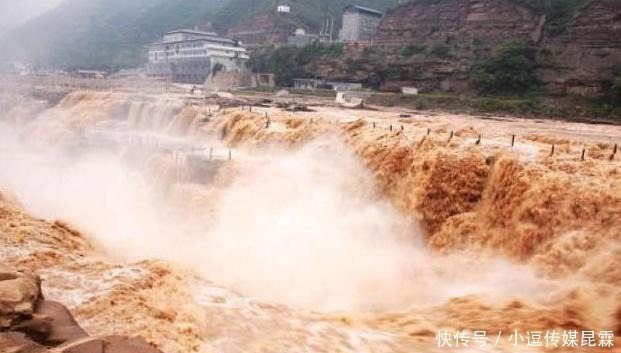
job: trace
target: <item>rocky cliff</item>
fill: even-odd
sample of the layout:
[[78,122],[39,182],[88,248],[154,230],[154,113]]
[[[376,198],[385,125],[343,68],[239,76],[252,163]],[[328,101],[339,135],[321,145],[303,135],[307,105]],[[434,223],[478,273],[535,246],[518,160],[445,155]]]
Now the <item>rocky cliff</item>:
[[621,67],[621,1],[615,0],[596,0],[580,11],[563,33],[556,37],[547,38],[540,53],[541,77],[547,85],[550,92],[556,94],[575,94],[585,96],[595,96],[605,94],[608,89],[615,70]]
[[545,22],[545,16],[506,0],[451,0],[433,1],[423,0],[409,2],[389,11],[379,26],[375,42],[371,45],[348,46],[349,60],[344,70],[334,70],[338,63],[320,63],[316,68],[321,75],[342,71],[340,79],[345,76],[366,82],[382,89],[396,91],[402,86],[413,85],[426,92],[435,91],[464,92],[469,90],[467,73],[473,61],[479,56],[488,52],[496,46],[511,39],[520,39],[537,43],[542,41]]
[[572,94],[590,97],[606,95],[610,87],[613,74],[621,65],[621,0],[595,0],[582,7],[571,8],[575,15],[568,15],[567,23],[558,34],[547,30],[552,20],[548,19],[544,11],[527,7],[514,0],[417,0],[402,5],[390,11],[380,25],[373,44],[346,46],[346,58],[314,63],[310,70],[326,78],[356,80],[374,85],[384,90],[398,91],[401,86],[413,85],[425,92],[436,92],[475,93],[468,80],[468,74],[474,62],[489,53],[497,46],[510,40],[520,40],[527,41],[537,48],[538,75],[551,94]]
[[255,16],[229,29],[227,35],[232,38],[238,40],[251,47],[256,46],[261,46],[287,43],[288,36],[292,34],[296,29],[295,25],[281,23],[277,21],[274,15],[270,13],[264,13]]
[[411,2],[390,11],[380,25],[376,37],[377,41],[383,44],[434,44],[439,43],[451,46],[459,52],[472,52],[482,47],[487,48],[495,46],[509,39],[518,38],[532,40],[538,43],[541,38],[544,18],[530,10],[505,0],[455,0],[433,1],[424,0]]

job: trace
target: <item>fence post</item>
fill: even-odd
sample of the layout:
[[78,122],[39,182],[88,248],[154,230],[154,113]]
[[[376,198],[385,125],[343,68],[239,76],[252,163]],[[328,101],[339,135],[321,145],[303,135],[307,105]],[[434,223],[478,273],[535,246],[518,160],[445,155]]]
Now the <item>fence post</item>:
[[550,153],[549,155],[550,157],[554,155],[555,153],[555,144],[552,144]]
[[232,151],[229,147],[228,159],[229,161],[232,160]]
[[452,130],[451,130],[448,141],[449,142],[453,139],[454,135],[454,131]]
[[475,144],[478,145],[482,144],[481,143],[482,138],[482,134],[479,133],[478,138]]
[[427,134],[425,135],[429,136],[431,132],[431,129],[429,128],[427,128]]
[[584,161],[585,161],[586,153],[586,149],[584,148],[582,149],[581,160]]
[[515,134],[512,135],[511,143],[511,147],[514,147],[515,143]]

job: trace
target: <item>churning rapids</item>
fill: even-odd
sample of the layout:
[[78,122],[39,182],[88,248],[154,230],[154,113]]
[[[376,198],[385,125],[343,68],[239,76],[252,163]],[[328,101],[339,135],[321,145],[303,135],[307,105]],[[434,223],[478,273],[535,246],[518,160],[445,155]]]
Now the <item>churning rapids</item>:
[[[609,155],[620,128],[504,120],[485,122],[466,116],[422,116],[400,120],[395,112],[350,111],[323,106],[312,112],[291,114],[269,106],[248,111],[186,102],[181,96],[75,92],[53,105],[30,97],[4,96],[0,99],[0,261],[41,273],[46,297],[66,303],[86,330],[101,333],[140,334],[166,352],[406,352],[434,350],[438,330],[486,330],[489,335],[516,330],[621,330],[621,170],[620,157]],[[510,351],[509,342],[477,350]],[[521,138],[512,148],[506,139],[515,130]],[[588,160],[580,161],[579,150],[586,148]],[[484,141],[474,144],[485,125]],[[549,156],[549,144],[556,145],[556,155]]]

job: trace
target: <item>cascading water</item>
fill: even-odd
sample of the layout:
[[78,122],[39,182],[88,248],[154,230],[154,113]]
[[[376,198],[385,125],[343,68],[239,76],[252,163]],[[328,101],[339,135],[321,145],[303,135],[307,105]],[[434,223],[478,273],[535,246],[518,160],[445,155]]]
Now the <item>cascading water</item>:
[[[69,231],[32,220],[5,200],[2,207],[16,225],[0,228],[8,237],[5,246],[21,250],[19,259],[3,253],[5,260],[24,263],[43,272],[45,289],[52,298],[68,302],[86,328],[102,332],[140,333],[169,352],[209,349],[225,351],[312,351],[389,352],[433,349],[437,330],[446,328],[487,329],[490,333],[513,329],[608,328],[616,325],[610,307],[616,308],[619,296],[616,269],[602,266],[617,255],[621,197],[615,162],[580,169],[572,163],[560,165],[544,160],[529,164],[499,147],[471,147],[460,132],[450,143],[429,137],[425,139],[377,129],[361,122],[334,124],[272,112],[273,129],[266,129],[262,112],[209,114],[203,106],[185,106],[174,98],[144,97],[106,93],[73,93],[51,109],[1,126],[0,186],[9,190],[28,212],[46,219],[60,219],[80,229],[77,238],[95,244],[95,251],[61,237],[46,241],[44,234]],[[585,183],[568,184],[567,168],[583,173]],[[26,231],[39,234],[17,247],[17,238]],[[568,271],[560,273],[551,270],[553,261],[562,262]],[[66,275],[82,278],[69,286],[61,283]],[[136,327],[136,317],[149,324]]]

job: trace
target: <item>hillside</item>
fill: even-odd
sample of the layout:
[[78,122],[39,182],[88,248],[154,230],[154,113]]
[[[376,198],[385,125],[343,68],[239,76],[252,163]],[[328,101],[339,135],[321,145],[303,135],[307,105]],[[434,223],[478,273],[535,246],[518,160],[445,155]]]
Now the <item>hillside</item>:
[[54,10],[23,25],[0,39],[3,46],[10,49],[3,52],[6,57],[33,62],[38,65],[67,68],[84,67],[105,69],[110,67],[133,66],[140,62],[144,45],[160,36],[164,32],[174,28],[188,26],[202,18],[220,2],[215,0],[67,0]]
[[[340,21],[340,16],[344,7],[351,4],[355,4],[374,8],[379,10],[386,11],[398,4],[399,0],[293,0],[285,2],[291,6],[291,11],[290,18],[294,18],[298,24],[304,26],[307,30],[318,31],[321,27],[323,21],[327,18],[333,18],[336,22]],[[272,14],[275,3],[279,3],[278,1],[268,0],[230,0],[220,11],[218,19],[214,22],[222,28],[228,28],[256,15]],[[281,16],[274,16],[279,17],[286,22],[286,19]]]
[[[0,60],[19,60],[32,62],[40,66],[67,68],[87,68],[110,69],[139,66],[144,62],[144,46],[169,30],[182,27],[193,27],[198,23],[208,22],[213,24],[215,30],[225,34],[227,29],[255,15],[270,13],[276,3],[272,0],[66,0],[59,7],[21,26],[0,38],[0,45],[5,48],[0,55]],[[351,0],[295,0],[289,2],[293,9],[292,17],[293,25],[318,30],[324,18],[329,17],[337,18],[343,7],[351,3]],[[396,4],[398,0],[361,0],[354,3],[384,9]]]
[[[423,93],[539,97],[545,96],[574,98],[586,97],[586,103],[602,106],[602,115],[612,114],[617,118],[620,113],[611,106],[621,106],[621,0],[552,0],[538,3],[530,0],[413,0],[389,11],[379,26],[374,43],[311,48],[290,48],[282,48],[255,56],[250,64],[258,71],[274,71],[278,82],[290,83],[294,77],[320,77],[330,80],[359,82],[377,89],[396,92],[403,86],[415,86]],[[525,108],[530,111],[536,102],[528,100]],[[577,106],[576,101],[567,101],[567,106]]]

